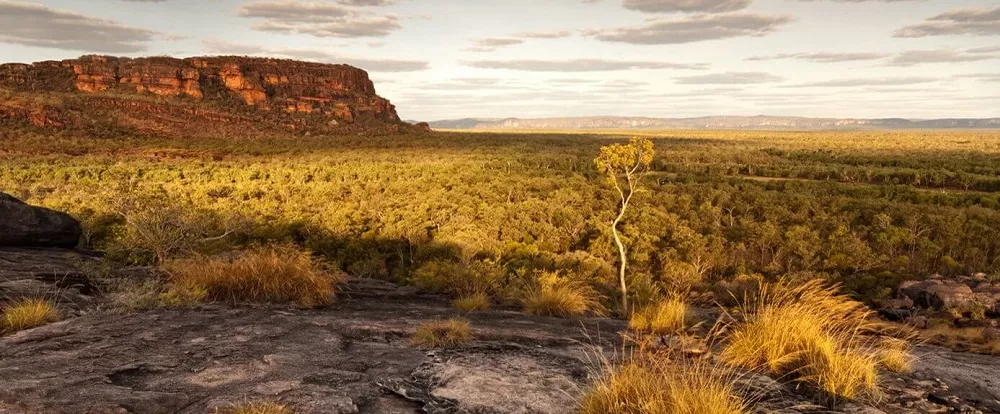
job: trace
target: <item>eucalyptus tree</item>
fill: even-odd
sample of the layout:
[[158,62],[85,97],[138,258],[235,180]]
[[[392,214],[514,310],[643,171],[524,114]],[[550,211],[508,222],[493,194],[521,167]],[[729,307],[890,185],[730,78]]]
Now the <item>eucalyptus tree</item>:
[[594,160],[597,168],[617,191],[619,198],[618,214],[611,223],[611,229],[620,256],[619,271],[619,282],[623,313],[628,313],[628,291],[626,275],[627,261],[627,251],[618,230],[618,226],[623,219],[630,203],[638,189],[643,177],[647,174],[655,154],[653,143],[649,139],[641,137],[633,137],[627,145],[615,144],[602,147],[599,156]]

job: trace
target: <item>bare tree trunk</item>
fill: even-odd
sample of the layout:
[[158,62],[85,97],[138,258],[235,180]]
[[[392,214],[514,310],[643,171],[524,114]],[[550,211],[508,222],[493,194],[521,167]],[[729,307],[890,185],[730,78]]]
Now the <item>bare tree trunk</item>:
[[623,203],[619,214],[612,224],[613,235],[620,254],[619,279],[620,284],[623,314],[628,315],[628,307],[626,275],[626,268],[627,262],[625,246],[623,244],[618,233],[617,226],[623,217],[625,212],[626,204]]

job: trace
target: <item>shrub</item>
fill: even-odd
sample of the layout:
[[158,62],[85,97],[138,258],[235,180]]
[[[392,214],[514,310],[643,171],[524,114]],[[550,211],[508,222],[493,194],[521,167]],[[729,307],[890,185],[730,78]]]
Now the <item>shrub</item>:
[[453,306],[458,309],[465,312],[480,311],[489,309],[491,305],[491,301],[488,295],[484,293],[477,293],[460,297],[453,301]]
[[981,321],[986,319],[986,314],[989,310],[989,306],[982,302],[978,300],[969,305],[969,311],[970,319],[977,321]]
[[657,360],[644,363],[631,361],[616,369],[608,366],[608,372],[583,395],[579,412],[583,414],[642,414],[665,413],[688,414],[736,414],[745,412],[745,404],[734,392],[731,383],[723,373],[699,364],[679,364],[673,365]]
[[783,282],[762,285],[759,292],[750,303],[746,303],[739,309],[744,319],[733,326],[721,355],[729,363],[751,369],[764,369],[778,375],[789,375],[829,393],[831,397],[852,399],[876,394],[878,381],[879,349],[886,345],[866,346],[859,335],[873,326],[867,321],[870,312],[861,304],[837,293],[836,286],[824,286],[821,281],[811,280],[798,285]]
[[303,306],[316,306],[330,303],[336,286],[343,278],[324,273],[318,269],[309,252],[286,245],[255,247],[229,258],[201,256],[189,259],[169,261],[163,266],[170,275],[171,286],[164,297],[168,302],[175,299],[183,303],[192,300],[206,299],[236,303],[244,302],[259,303],[297,303]]
[[459,296],[471,295],[482,293],[496,292],[500,287],[500,280],[503,275],[503,268],[491,261],[474,261],[466,263],[438,259],[426,262],[415,271],[411,277],[410,281],[417,286],[430,291],[446,293]]
[[526,292],[523,302],[524,311],[530,314],[565,317],[580,316],[589,311],[600,314],[604,311],[598,299],[596,291],[586,284],[571,280],[555,272],[542,272],[537,278],[535,286]]
[[657,334],[666,334],[684,331],[687,307],[683,300],[676,296],[662,301],[660,303],[648,306],[633,313],[629,321],[629,327],[636,331]]
[[2,323],[0,323],[0,332],[12,333],[41,326],[58,320],[59,316],[55,306],[51,301],[43,299],[23,299],[9,305],[3,309],[3,314]]
[[147,262],[150,258],[159,264],[176,255],[194,250],[196,246],[222,239],[231,232],[218,230],[212,214],[206,211],[197,211],[192,207],[178,204],[161,189],[157,191],[143,191],[138,180],[132,180],[118,184],[117,188],[106,196],[106,202],[112,211],[120,217],[124,224],[116,234],[116,238],[110,247],[113,252],[126,255],[128,260],[136,262]]
[[472,340],[472,336],[470,323],[466,320],[458,318],[426,322],[419,327],[411,338],[411,341],[414,345],[427,348],[451,348],[463,346]]
[[229,407],[214,410],[216,414],[292,414],[292,411],[285,406],[275,402],[269,401],[256,401],[252,402],[247,402],[233,405]]
[[152,279],[135,280],[123,279],[115,282],[109,291],[105,293],[111,311],[127,313],[148,310],[156,308],[161,305],[161,300],[163,285],[162,281],[154,278]]

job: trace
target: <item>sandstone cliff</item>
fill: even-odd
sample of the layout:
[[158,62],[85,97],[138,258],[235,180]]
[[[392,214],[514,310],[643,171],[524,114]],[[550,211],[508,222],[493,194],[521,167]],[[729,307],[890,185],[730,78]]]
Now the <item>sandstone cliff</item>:
[[[32,64],[0,64],[0,87],[12,94],[5,105],[0,105],[0,118],[24,118],[38,126],[61,126],[64,121],[55,121],[38,115],[54,111],[52,106],[30,106],[12,104],[26,101],[21,94],[85,95],[100,107],[159,113],[215,113],[215,119],[225,119],[235,116],[252,119],[256,116],[269,116],[274,121],[276,115],[285,115],[282,122],[289,126],[303,125],[305,119],[327,126],[340,126],[359,122],[398,125],[400,121],[393,104],[378,95],[366,71],[346,65],[335,65],[276,59],[240,57],[200,57],[181,59],[166,57],[138,58],[134,59],[102,56],[85,56],[78,59],[40,62]],[[155,101],[149,97],[164,98]]]

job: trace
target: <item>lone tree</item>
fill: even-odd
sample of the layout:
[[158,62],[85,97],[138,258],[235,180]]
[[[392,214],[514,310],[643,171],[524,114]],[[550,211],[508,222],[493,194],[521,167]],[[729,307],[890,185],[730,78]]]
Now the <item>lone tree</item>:
[[611,224],[611,229],[620,255],[619,278],[623,313],[628,313],[628,292],[626,280],[626,273],[627,259],[626,250],[618,231],[618,226],[625,214],[629,204],[641,181],[648,171],[655,154],[653,144],[649,139],[640,137],[633,137],[628,145],[616,144],[602,147],[599,155],[595,160],[596,167],[603,174],[619,193],[620,201],[618,214]]

